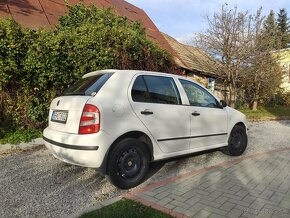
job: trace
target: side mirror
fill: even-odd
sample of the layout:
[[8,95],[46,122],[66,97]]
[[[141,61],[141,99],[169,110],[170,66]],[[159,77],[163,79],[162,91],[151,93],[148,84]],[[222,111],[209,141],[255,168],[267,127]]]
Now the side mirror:
[[226,101],[222,100],[220,100],[220,103],[223,108],[227,107],[227,105]]

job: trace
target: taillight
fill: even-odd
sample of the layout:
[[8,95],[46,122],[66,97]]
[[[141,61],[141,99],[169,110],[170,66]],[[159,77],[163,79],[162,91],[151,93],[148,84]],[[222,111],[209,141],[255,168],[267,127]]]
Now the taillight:
[[90,134],[99,132],[100,128],[100,112],[96,106],[88,104],[87,103],[84,107],[81,118],[79,128],[79,134]]

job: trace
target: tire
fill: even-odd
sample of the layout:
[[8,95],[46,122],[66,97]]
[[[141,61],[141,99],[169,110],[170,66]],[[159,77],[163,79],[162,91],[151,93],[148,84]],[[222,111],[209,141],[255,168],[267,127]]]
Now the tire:
[[230,136],[228,140],[228,146],[223,150],[224,152],[225,153],[232,156],[238,156],[242,155],[244,151],[245,151],[247,146],[248,140],[245,128],[241,126],[235,125],[237,126],[234,126],[231,132]]
[[148,170],[149,166],[149,153],[146,144],[136,139],[127,138],[121,141],[117,144],[109,154],[108,165],[108,174],[109,178],[114,185],[122,189],[128,189],[136,186],[140,184],[143,180]]

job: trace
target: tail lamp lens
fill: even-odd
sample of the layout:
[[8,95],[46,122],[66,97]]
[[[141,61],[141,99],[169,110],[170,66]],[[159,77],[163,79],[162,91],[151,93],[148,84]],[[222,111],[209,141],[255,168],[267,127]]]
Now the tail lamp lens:
[[81,118],[79,128],[79,134],[90,134],[99,132],[100,128],[100,113],[99,109],[95,106],[90,104],[86,104],[84,107]]

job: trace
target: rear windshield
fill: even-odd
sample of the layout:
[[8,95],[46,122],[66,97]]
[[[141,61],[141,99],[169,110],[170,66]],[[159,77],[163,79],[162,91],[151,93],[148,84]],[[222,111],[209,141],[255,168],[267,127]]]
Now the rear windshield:
[[83,78],[77,82],[67,89],[64,93],[64,95],[84,95],[89,96],[93,95],[93,96],[97,94],[97,93],[110,77],[111,77],[112,73],[109,73],[105,74],[100,74],[98,75],[85,78]]

